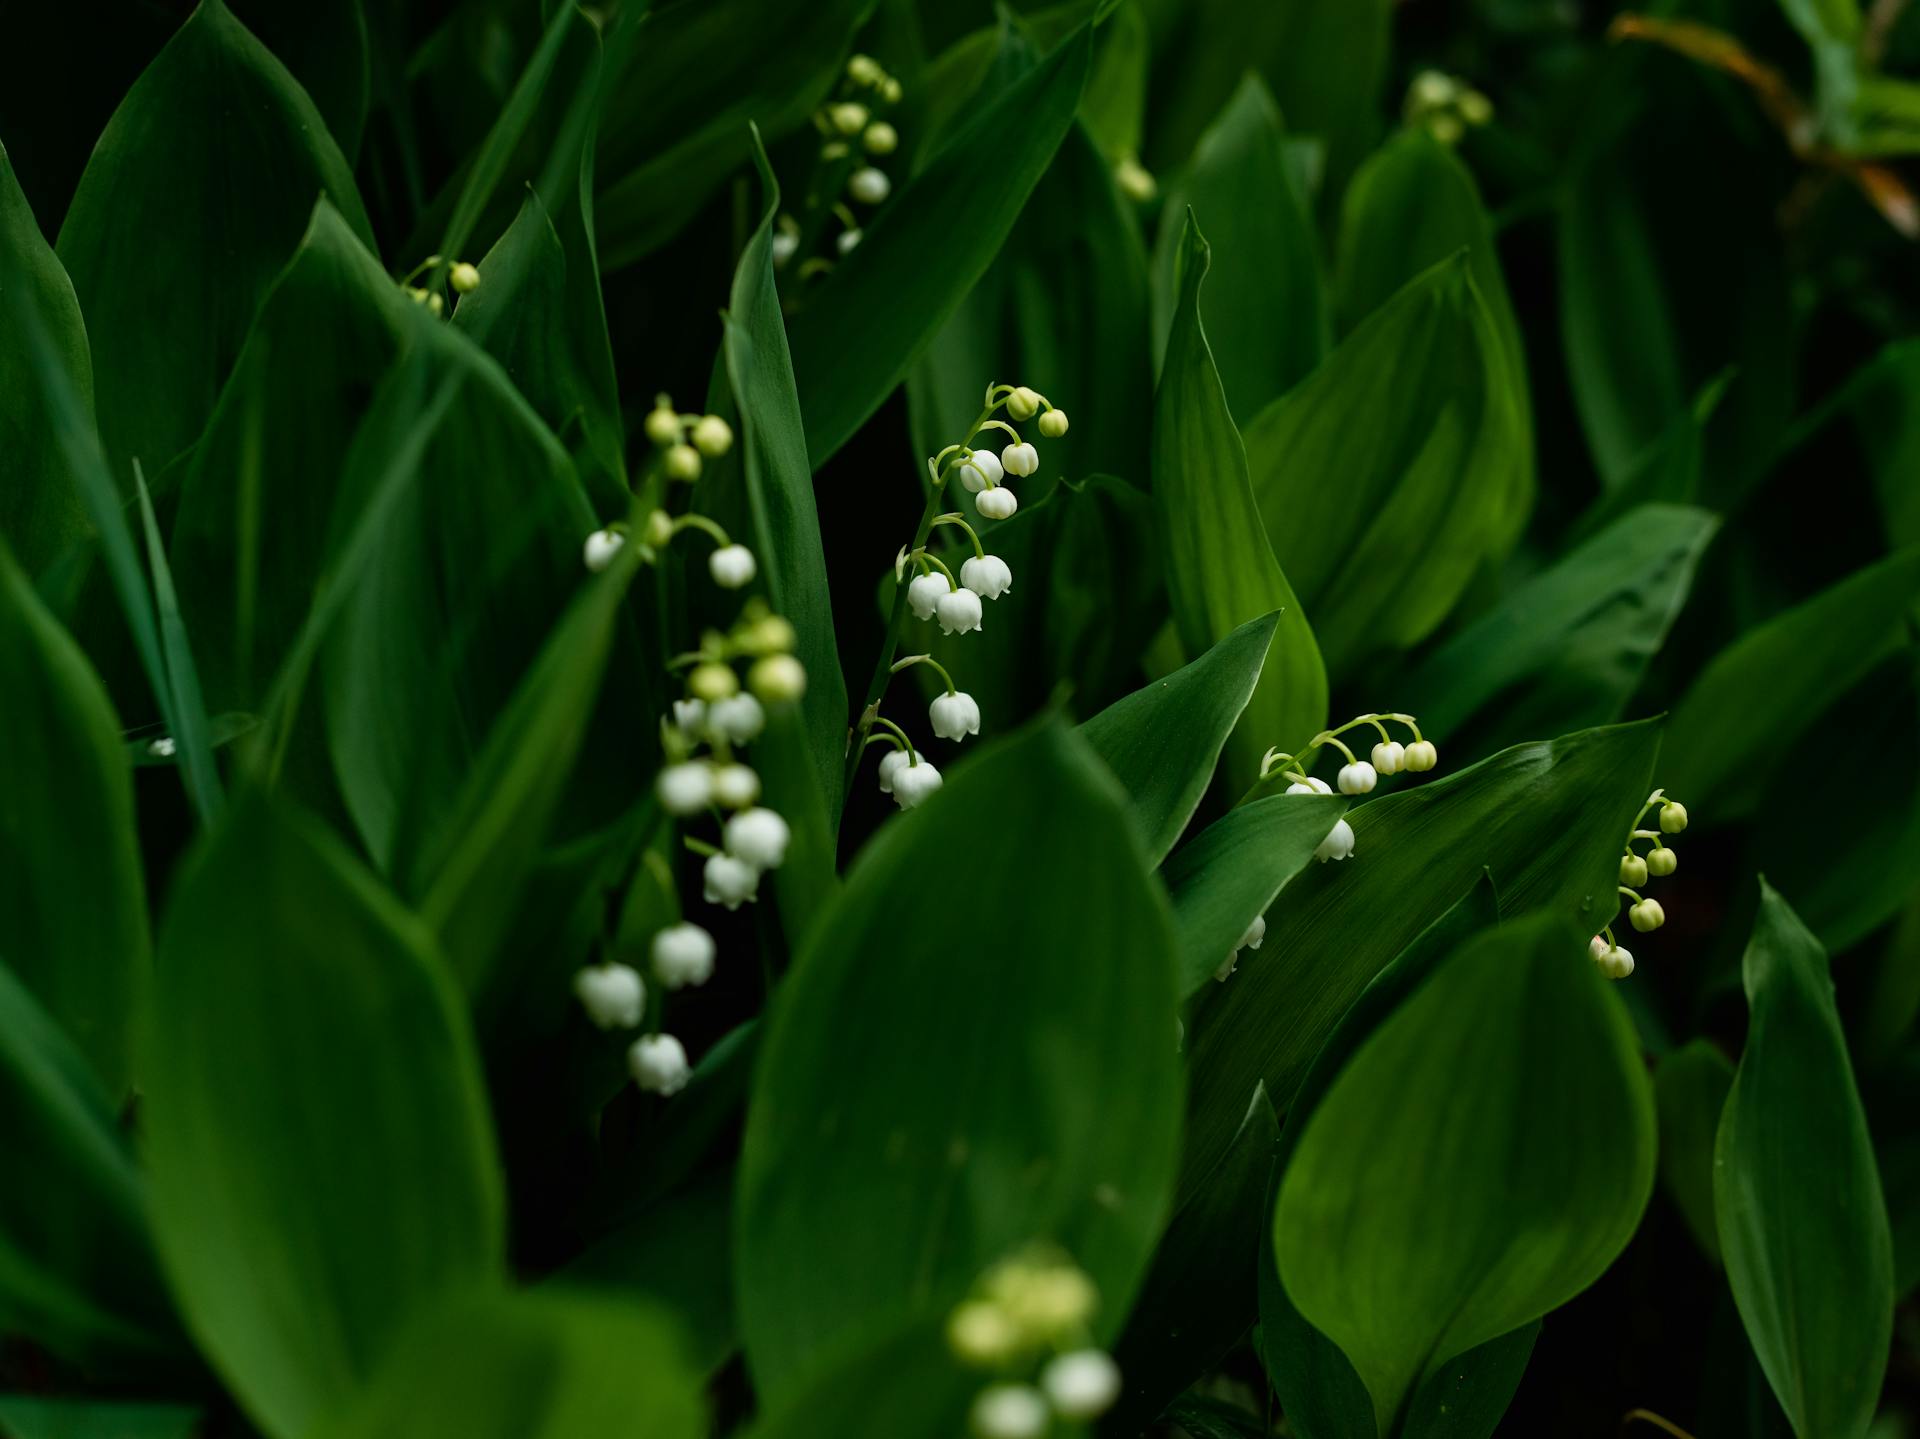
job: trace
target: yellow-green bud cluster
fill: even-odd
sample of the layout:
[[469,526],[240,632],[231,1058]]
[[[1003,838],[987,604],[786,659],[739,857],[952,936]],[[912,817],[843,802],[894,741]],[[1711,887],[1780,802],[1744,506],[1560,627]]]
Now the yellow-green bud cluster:
[[1067,1257],[1047,1250],[1036,1250],[1008,1259],[990,1269],[949,1316],[946,1332],[951,1351],[966,1366],[993,1372],[995,1380],[980,1390],[970,1413],[970,1426],[977,1439],[1047,1432],[1055,1418],[1075,1424],[1095,1419],[1119,1397],[1120,1375],[1111,1358],[1090,1342],[1090,1324],[1098,1305],[1098,1294],[1090,1278]]
[[1493,107],[1488,97],[1462,80],[1430,68],[1417,74],[1409,85],[1402,112],[1408,124],[1422,126],[1440,143],[1450,145],[1458,143],[1469,129],[1486,126],[1493,119]]
[[643,428],[648,439],[661,453],[661,468],[670,479],[689,483],[700,478],[704,458],[716,458],[727,453],[733,444],[733,433],[727,421],[718,415],[684,415],[674,411],[669,395],[659,394],[653,409],[645,417]]
[[[1689,820],[1685,805],[1665,797],[1663,789],[1653,791],[1636,816],[1618,865],[1618,893],[1629,901],[1628,920],[1637,932],[1648,933],[1663,926],[1666,917],[1663,904],[1636,891],[1650,879],[1668,877],[1677,871],[1678,856],[1665,837],[1684,831]],[[1616,943],[1609,925],[1590,942],[1590,956],[1608,978],[1621,979],[1632,973],[1635,964],[1630,953]],[[1650,812],[1657,810],[1657,830],[1640,827]],[[1639,841],[1652,842],[1644,854],[1634,848]]]

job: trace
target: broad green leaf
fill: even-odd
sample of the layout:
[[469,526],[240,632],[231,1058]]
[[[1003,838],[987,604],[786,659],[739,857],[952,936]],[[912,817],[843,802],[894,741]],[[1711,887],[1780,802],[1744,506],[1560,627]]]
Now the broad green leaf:
[[945,1342],[944,1316],[917,1321],[844,1358],[781,1401],[763,1406],[763,1416],[745,1432],[746,1439],[814,1439],[820,1433],[823,1415],[831,1415],[835,1439],[899,1439],[906,1435],[961,1434],[968,1428],[968,1411],[986,1376],[961,1366]]
[[315,1439],[412,1439],[423,1434],[459,1434],[465,1439],[587,1439],[618,1434],[645,1435],[649,1439],[701,1439],[709,1432],[705,1401],[672,1323],[657,1308],[606,1295],[550,1289],[521,1294],[467,1295],[412,1324],[384,1359],[378,1378],[360,1401],[314,1431]]
[[1239,789],[1253,782],[1266,748],[1299,749],[1326,721],[1327,684],[1316,636],[1270,544],[1248,477],[1247,456],[1227,406],[1199,313],[1200,286],[1210,263],[1209,246],[1189,213],[1180,253],[1179,296],[1155,398],[1152,473],[1168,550],[1168,585],[1180,638],[1189,653],[1199,653],[1251,619],[1281,611],[1271,650],[1228,754],[1229,782]]
[[1721,823],[1749,813],[1759,798],[1766,758],[1777,755],[1820,719],[1828,706],[1886,657],[1906,645],[1906,617],[1920,594],[1920,547],[1908,547],[1750,630],[1711,660],[1675,705],[1661,764],[1662,783],[1701,817]]
[[1280,1127],[1264,1089],[1256,1090],[1232,1147],[1196,1194],[1174,1215],[1162,1237],[1128,1324],[1114,1348],[1125,1386],[1113,1412],[1103,1421],[1115,1431],[1137,1432],[1222,1358],[1252,1324],[1256,1309],[1254,1264],[1269,1211],[1267,1199]]
[[1121,783],[1129,798],[1128,807],[1151,863],[1158,864],[1172,850],[1206,793],[1222,749],[1255,693],[1281,617],[1270,613],[1242,623],[1187,666],[1130,694],[1087,720],[1079,731]]
[[155,1227],[171,1284],[200,1347],[257,1422],[279,1439],[302,1435],[365,1387],[405,1321],[446,1293],[494,1278],[503,1262],[502,1195],[477,1059],[456,992],[423,929],[322,830],[255,799],[239,805],[177,880],[163,936],[145,1108]]
[[91,1369],[122,1362],[156,1368],[185,1349],[148,1235],[146,1185],[116,1124],[115,1106],[89,1062],[9,967],[0,961],[0,1122],[11,1170],[33,1182],[0,1186],[0,1331],[28,1336],[58,1356]]
[[[830,277],[812,289],[789,325],[789,338],[811,463],[817,469],[846,442],[897,386],[991,264],[1071,126],[1088,71],[1091,34],[1084,26],[1021,78],[1006,86],[951,135],[925,168],[905,182]],[[955,223],[955,197],[965,197],[965,222]]]
[[0,540],[0,719],[0,752],[16,757],[0,790],[0,956],[89,1061],[105,1093],[118,1101],[131,1085],[134,1026],[150,980],[150,945],[129,762],[112,706],[86,657],[44,606]]
[[[0,534],[30,574],[37,574],[88,532],[86,509],[30,371],[41,360],[26,346],[24,333],[12,323],[0,327]],[[71,283],[38,227],[4,146],[0,146],[0,249],[7,253],[0,272],[0,285],[21,285],[35,292],[34,306],[46,322],[53,355],[66,372],[70,387],[90,413],[92,400],[92,368],[86,331]]]
[[1658,726],[1644,723],[1581,732],[1555,741],[1518,746],[1458,773],[1379,796],[1350,812],[1357,847],[1349,860],[1311,866],[1288,887],[1286,901],[1272,910],[1262,950],[1208,1000],[1189,1025],[1191,1096],[1185,1188],[1224,1153],[1252,1084],[1264,1079],[1279,1108],[1287,1107],[1312,1058],[1340,1018],[1382,967],[1452,905],[1486,870],[1491,872],[1506,917],[1541,909],[1578,920],[1590,934],[1615,912],[1619,847],[1650,785]]
[[611,500],[625,493],[626,471],[619,401],[592,247],[582,210],[590,198],[583,181],[579,203],[566,206],[557,217],[550,214],[536,191],[529,189],[515,221],[480,262],[481,287],[459,300],[452,323],[475,337],[500,362],[515,385],[554,433],[567,440],[576,429],[580,438],[571,445],[584,470],[590,460],[599,495]]
[[1412,1397],[1403,1431],[1404,1439],[1492,1439],[1517,1390],[1542,1327],[1538,1319],[1472,1349],[1430,1372]]
[[1166,170],[1182,161],[1249,67],[1261,72],[1294,133],[1316,137],[1327,148],[1330,189],[1336,192],[1373,141],[1380,125],[1393,8],[1389,0],[1350,0],[1336,5],[1317,0],[1278,0],[1252,8],[1236,0],[1144,0],[1155,37],[1152,126],[1147,153],[1152,167]]
[[1171,897],[1180,944],[1179,985],[1183,997],[1205,986],[1257,916],[1264,914],[1288,882],[1305,868],[1347,808],[1341,796],[1276,794],[1234,808],[1166,859],[1160,870]]
[[361,0],[333,0],[311,5],[287,5],[275,0],[239,0],[236,6],[242,21],[298,80],[316,106],[340,150],[351,164],[358,154],[367,115],[371,85],[368,28]]
[[197,439],[246,336],[257,305],[297,246],[318,194],[326,195],[364,241],[372,241],[349,168],[305,90],[218,0],[204,0],[131,89],[101,137],[64,220],[57,247],[89,322],[100,430],[110,464],[124,492],[130,487],[127,460],[137,455],[154,472]]
[[1339,251],[1338,304],[1341,328],[1349,331],[1424,271],[1465,249],[1473,279],[1500,335],[1520,426],[1519,459],[1532,485],[1533,458],[1532,419],[1524,345],[1501,267],[1492,226],[1471,173],[1450,147],[1435,141],[1423,126],[1410,126],[1380,147],[1356,172],[1343,200]]
[[1074,124],[1031,194],[1003,248],[906,376],[915,448],[930,456],[965,434],[978,412],[981,392],[989,380],[1034,384],[1071,416],[1070,432],[1055,441],[1037,437],[1043,468],[1019,487],[1022,508],[1046,497],[1061,478],[1101,473],[1137,476],[1148,440],[1151,376],[1148,348],[1147,267],[1135,219],[1123,209],[1107,164],[1082,124]]
[[22,1395],[0,1395],[0,1435],[8,1439],[190,1439],[197,1433],[202,1414],[196,1408],[173,1404],[53,1399]]
[[1265,1210],[1257,1278],[1262,1361],[1286,1414],[1305,1439],[1376,1439],[1375,1412],[1366,1388],[1343,1351],[1303,1317],[1288,1295],[1275,1260],[1271,1219],[1287,1164],[1306,1125],[1331,1084],[1362,1044],[1429,979],[1460,946],[1498,923],[1498,899],[1484,872],[1467,893],[1423,930],[1381,970],[1329,1033],[1294,1095],[1277,1150]]
[[796,628],[795,654],[807,671],[807,690],[802,702],[807,755],[826,813],[836,820],[843,802],[841,787],[847,747],[848,696],[837,653],[833,611],[806,438],[773,268],[771,244],[781,199],[777,181],[756,139],[755,156],[765,197],[762,218],[734,271],[729,312],[724,321],[724,363],[741,424],[739,472],[744,492],[727,519],[745,523],[769,603]]
[[631,61],[619,73],[605,107],[597,167],[603,179],[596,211],[604,264],[609,271],[634,263],[668,240],[751,153],[750,121],[771,141],[801,125],[837,79],[856,25],[871,5],[863,0],[829,0],[805,5],[767,4],[762,0],[680,0],[656,5],[636,29]]
[[586,581],[518,685],[453,799],[451,812],[434,848],[421,853],[404,889],[420,896],[419,913],[435,932],[457,978],[472,997],[500,1001],[495,955],[586,736],[629,588],[640,567],[639,546],[626,545],[606,572]]
[[1714,1147],[1723,1107],[1735,1073],[1731,1062],[1708,1040],[1695,1039],[1664,1057],[1654,1074],[1659,1126],[1659,1169],[1661,1181],[1702,1252],[1717,1267],[1722,1261],[1714,1211]]
[[1274,1220],[1276,1260],[1286,1289],[1303,1314],[1344,1349],[1371,1393],[1381,1433],[1395,1432],[1420,1380],[1454,1357],[1538,1318],[1588,1287],[1628,1242],[1651,1191],[1657,1142],[1652,1095],[1625,1010],[1581,951],[1581,942],[1563,916],[1546,914],[1483,934],[1459,950],[1355,1052],[1309,1117],[1281,1184]]
[[[1058,1243],[1089,1273],[1101,1296],[1100,1334],[1116,1332],[1160,1231],[1178,1151],[1179,1068],[1172,1037],[1174,1005],[1172,924],[1113,783],[1078,738],[1053,721],[980,752],[925,804],[885,825],[855,863],[845,888],[785,982],[771,1016],[751,1094],[737,1195],[736,1292],[748,1359],[760,1394],[776,1409],[839,1356],[947,1309],[988,1266],[1034,1240]],[[925,887],[959,852],[969,857],[965,915],[942,921],[928,911]]]
[[1153,286],[1155,354],[1163,354],[1179,303],[1178,268],[1188,212],[1207,229],[1216,258],[1211,271],[1213,303],[1202,307],[1207,338],[1217,364],[1230,411],[1244,423],[1303,378],[1319,363],[1331,344],[1328,298],[1319,255],[1319,241],[1306,204],[1289,177],[1283,150],[1284,124],[1270,93],[1257,74],[1249,73],[1199,142],[1192,160],[1167,190],[1155,252]]
[[1463,254],[1425,271],[1366,319],[1307,380],[1259,413],[1245,431],[1253,491],[1276,555],[1308,611],[1335,679],[1372,655],[1412,647],[1440,624],[1480,567],[1503,556],[1519,534],[1533,496],[1524,431],[1504,343]]
[[1876,1411],[1890,1342],[1893,1302],[1892,1246],[1874,1155],[1836,1008],[1825,953],[1783,899],[1762,881],[1760,908],[1742,966],[1751,1018],[1746,1045],[1721,1117],[1714,1158],[1714,1200],[1719,1240],[1736,1304],[1762,1370],[1801,1439],[1844,1439],[1865,1434]]
[[1631,512],[1520,585],[1468,625],[1428,651],[1395,686],[1396,702],[1419,716],[1424,729],[1472,753],[1485,753],[1537,734],[1556,734],[1617,719],[1640,683],[1690,592],[1694,572],[1719,523],[1713,513],[1690,507],[1648,504]]

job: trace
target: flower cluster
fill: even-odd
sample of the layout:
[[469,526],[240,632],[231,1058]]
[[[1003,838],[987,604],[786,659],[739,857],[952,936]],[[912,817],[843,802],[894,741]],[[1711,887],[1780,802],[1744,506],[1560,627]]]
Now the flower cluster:
[[[906,619],[938,623],[944,635],[962,635],[983,629],[985,605],[1011,590],[1014,575],[1004,560],[985,551],[979,534],[960,512],[939,512],[946,485],[954,478],[975,497],[976,509],[986,518],[1007,518],[1018,508],[1012,492],[1003,483],[1007,475],[1028,476],[1038,468],[1037,450],[997,415],[1001,410],[1021,421],[1035,419],[1043,436],[1065,435],[1068,416],[1039,393],[1024,386],[989,385],[982,411],[963,439],[927,459],[930,496],[914,543],[901,549],[895,560],[896,600],[887,644],[865,708],[854,725],[848,779],[866,745],[879,742],[893,746],[879,766],[879,787],[903,809],[914,807],[941,786],[941,776],[900,727],[882,716],[880,706],[889,677],[917,664],[932,666],[946,687],[930,704],[930,723],[936,736],[957,742],[980,732],[981,712],[973,697],[957,689],[950,673],[926,652],[891,659]],[[927,547],[934,530],[945,527],[961,530],[974,553],[960,564],[958,575]],[[1004,432],[1010,441],[997,455],[989,448],[974,449],[972,442],[988,428]]]
[[[609,957],[576,972],[573,989],[590,1022],[603,1031],[642,1028],[647,1022],[648,982],[633,967]],[[667,992],[706,983],[715,969],[716,945],[710,933],[696,924],[680,922],[655,932],[648,953],[654,981]],[[629,1072],[641,1089],[670,1096],[684,1087],[692,1074],[684,1047],[673,1035],[658,1031],[641,1035],[630,1044],[627,1057]]]
[[[1335,778],[1339,793],[1354,796],[1371,793],[1382,776],[1431,771],[1439,762],[1435,745],[1422,736],[1415,716],[1399,713],[1370,713],[1356,717],[1335,729],[1323,730],[1311,740],[1303,759],[1272,749],[1264,756],[1260,776],[1263,781],[1277,770],[1289,782],[1285,794],[1330,794],[1334,788],[1307,773],[1320,748],[1331,745],[1346,759]],[[1354,853],[1355,837],[1351,826],[1342,818],[1314,853],[1319,862],[1344,860]],[[1381,735],[1368,760],[1361,760],[1337,736],[1362,725],[1370,725]],[[1385,725],[1386,720],[1406,726],[1414,737],[1410,743],[1397,742]]]
[[879,163],[899,149],[899,135],[894,125],[882,116],[902,100],[902,85],[870,55],[851,55],[835,94],[815,110],[812,119],[821,143],[802,215],[783,213],[778,218],[772,244],[773,263],[785,269],[802,252],[810,255],[797,269],[802,281],[832,270],[833,260],[810,252],[823,240],[829,221],[838,226],[832,247],[837,256],[851,252],[863,238],[862,221],[852,206],[878,207],[892,192],[892,179]]
[[1469,128],[1485,127],[1493,118],[1493,107],[1487,96],[1460,79],[1429,68],[1418,73],[1409,85],[1402,113],[1408,124],[1422,126],[1442,145],[1453,145],[1462,139]]
[[[1666,797],[1664,789],[1657,789],[1646,799],[1635,819],[1619,863],[1618,894],[1629,900],[1628,919],[1636,931],[1647,934],[1665,924],[1665,908],[1656,900],[1642,896],[1636,889],[1652,878],[1670,877],[1677,869],[1677,856],[1665,837],[1685,831],[1689,817],[1684,805]],[[1611,923],[1589,941],[1589,956],[1608,979],[1620,980],[1632,974],[1635,966],[1632,954],[1616,942]],[[1657,829],[1641,828],[1643,822],[1657,806]],[[1643,855],[1633,847],[1640,841],[1653,842]]]
[[400,282],[406,294],[416,303],[426,308],[437,317],[446,312],[445,298],[437,286],[438,276],[444,271],[447,284],[457,297],[476,291],[482,281],[478,267],[466,261],[449,262],[442,255],[429,255]]
[[1039,1250],[998,1263],[982,1277],[972,1293],[952,1311],[946,1327],[949,1346],[962,1363],[998,1376],[977,1394],[969,1416],[976,1439],[1036,1439],[1049,1433],[1056,1419],[1075,1425],[1098,1418],[1118,1399],[1122,1380],[1112,1357],[1090,1343],[1090,1323],[1099,1298],[1090,1278],[1064,1256]]

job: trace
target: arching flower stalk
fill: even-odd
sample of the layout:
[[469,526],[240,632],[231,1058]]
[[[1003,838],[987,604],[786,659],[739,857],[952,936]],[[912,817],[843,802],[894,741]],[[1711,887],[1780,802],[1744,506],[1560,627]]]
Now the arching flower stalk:
[[[1638,892],[1651,878],[1664,878],[1676,872],[1679,858],[1666,837],[1686,830],[1689,816],[1684,805],[1667,797],[1664,789],[1655,789],[1641,807],[1629,831],[1619,863],[1617,894],[1628,902],[1628,920],[1637,932],[1649,933],[1665,924],[1665,910],[1659,901]],[[1611,922],[1589,941],[1589,956],[1607,978],[1617,980],[1630,976],[1636,967],[1632,953],[1617,943]],[[1643,828],[1643,823],[1655,808],[1657,828]],[[1651,842],[1644,855],[1634,848],[1639,842]]]

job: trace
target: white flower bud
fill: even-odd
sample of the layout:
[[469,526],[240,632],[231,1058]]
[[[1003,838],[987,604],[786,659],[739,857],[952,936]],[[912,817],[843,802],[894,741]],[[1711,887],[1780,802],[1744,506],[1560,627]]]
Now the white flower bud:
[[628,1067],[634,1081],[642,1090],[668,1096],[675,1094],[685,1087],[691,1075],[684,1047],[671,1034],[646,1035],[635,1041],[628,1051]]
[[477,267],[467,262],[459,262],[452,266],[449,275],[450,284],[457,293],[465,295],[477,289],[481,282],[481,276]]
[[707,662],[696,666],[690,674],[688,680],[689,689],[698,697],[710,703],[725,699],[739,691],[738,677],[729,665],[717,662]]
[[673,445],[680,437],[680,419],[663,398],[647,415],[644,422],[644,430],[649,440],[657,446]]
[[704,984],[713,974],[717,947],[711,935],[702,927],[689,923],[680,923],[663,928],[655,934],[651,944],[651,959],[653,971],[662,985],[670,991]]
[[699,812],[712,801],[714,787],[712,767],[704,761],[692,761],[668,766],[660,771],[656,781],[656,792],[663,806],[671,815],[686,816]]
[[692,443],[703,456],[718,457],[728,452],[733,442],[733,432],[725,419],[716,415],[705,415],[695,423],[691,433]]
[[1355,838],[1354,833],[1347,821],[1343,819],[1336,823],[1332,831],[1315,850],[1314,857],[1323,863],[1330,859],[1338,861],[1348,858],[1354,852]]
[[1597,964],[1603,962],[1611,947],[1603,934],[1596,934],[1590,939],[1589,948],[1589,957]]
[[807,685],[807,675],[803,663],[788,653],[764,656],[754,664],[749,672],[748,683],[756,695],[767,703],[781,703],[797,701],[804,695]]
[[1637,855],[1627,854],[1622,856],[1619,866],[1619,884],[1629,886],[1638,886],[1646,882],[1649,871],[1647,863]]
[[998,1383],[983,1389],[976,1398],[970,1410],[969,1422],[978,1439],[1038,1439],[1046,1433],[1052,1421],[1046,1401],[1038,1390],[1024,1384]]
[[1650,932],[1660,927],[1665,921],[1664,910],[1657,900],[1643,899],[1629,907],[1629,918],[1634,928],[1641,932]]
[[938,695],[930,704],[931,727],[937,737],[959,741],[970,735],[978,735],[980,727],[980,710],[974,699],[964,692]]
[[1039,410],[1041,403],[1041,397],[1029,387],[1021,386],[1014,388],[1005,401],[1007,412],[1014,420],[1023,422],[1033,417]]
[[730,854],[763,871],[776,869],[783,863],[791,837],[788,825],[776,812],[763,808],[750,808],[728,819],[724,832],[726,849]]
[[863,144],[869,155],[884,156],[893,153],[898,144],[898,135],[894,126],[884,121],[876,121],[869,124],[863,134]]
[[702,467],[700,453],[693,446],[683,443],[673,443],[667,450],[663,461],[665,472],[671,479],[684,482],[692,482],[699,477]]
[[1223,983],[1236,972],[1239,953],[1239,949],[1234,949],[1216,969],[1213,975],[1214,980],[1218,983]]
[[1405,747],[1404,755],[1404,768],[1410,772],[1423,772],[1432,770],[1437,764],[1437,750],[1433,743],[1423,739]]
[[641,976],[629,966],[614,961],[582,968],[575,976],[574,992],[591,1022],[599,1029],[632,1028],[639,1024],[644,1013],[645,987]]
[[755,803],[761,792],[761,783],[756,772],[745,764],[735,762],[715,767],[713,775],[713,797],[716,802],[729,809],[743,809]]
[[964,587],[947,591],[940,596],[936,604],[936,616],[944,634],[965,633],[982,628],[982,605],[979,596]]
[[1648,874],[1654,877],[1664,877],[1673,874],[1677,868],[1677,853],[1669,847],[1662,846],[1649,851],[1645,857],[1645,861]]
[[1635,966],[1631,953],[1622,947],[1614,946],[1609,949],[1599,962],[1603,974],[1608,978],[1614,980],[1624,979],[1632,974]]
[[1065,435],[1069,428],[1069,418],[1063,410],[1056,408],[1043,413],[1038,417],[1037,426],[1041,436],[1049,438],[1059,438]]
[[1120,1395],[1121,1376],[1117,1366],[1107,1353],[1093,1349],[1084,1349],[1059,1355],[1047,1364],[1041,1375],[1041,1387],[1056,1413],[1068,1421],[1087,1421],[1107,1411]]
[[891,187],[889,177],[881,170],[872,166],[866,166],[854,172],[848,182],[848,191],[853,199],[863,204],[878,205],[888,197]]
[[1355,761],[1342,767],[1337,776],[1337,784],[1341,793],[1349,795],[1370,793],[1376,786],[1377,778],[1375,767],[1366,761]]
[[1688,814],[1684,805],[1673,801],[1666,801],[1659,812],[1659,828],[1666,833],[1681,833],[1687,828]]
[[939,600],[950,591],[951,586],[945,577],[937,574],[923,574],[914,578],[908,585],[908,605],[915,618],[925,621],[934,618]]
[[713,580],[723,588],[738,589],[750,583],[758,571],[753,553],[746,547],[737,543],[718,548],[710,555],[709,568]]
[[705,702],[697,698],[675,700],[672,705],[672,721],[675,728],[685,735],[693,738],[705,730],[707,708]]
[[177,742],[172,736],[161,736],[150,741],[147,747],[149,755],[156,758],[173,758],[177,752]]
[[1256,915],[1236,946],[1236,951],[1247,948],[1258,949],[1263,943],[1267,928],[1264,915]]
[[844,230],[836,237],[836,249],[842,256],[851,253],[860,243],[863,237],[863,232],[857,227]]
[[883,756],[878,767],[879,790],[884,794],[894,793],[893,782],[901,767],[909,764],[910,756],[905,749],[894,748],[887,751]]
[[1325,782],[1315,777],[1310,776],[1301,781],[1297,781],[1289,785],[1285,792],[1287,794],[1329,794],[1333,792]]
[[737,856],[719,853],[707,859],[703,870],[704,896],[707,902],[722,905],[730,911],[738,909],[741,904],[757,899],[760,870]]
[[625,535],[609,528],[590,533],[583,546],[583,562],[588,571],[595,573],[603,572],[611,565],[625,542]]
[[750,694],[741,693],[714,703],[708,707],[708,722],[713,731],[735,744],[746,744],[758,737],[765,725],[765,714],[760,702]]
[[957,467],[957,473],[963,487],[970,493],[978,494],[990,485],[996,485],[1004,478],[1004,470],[999,459],[990,450],[971,450]]
[[1382,776],[1389,776],[1399,773],[1405,766],[1405,750],[1401,743],[1396,741],[1388,741],[1374,745],[1371,754],[1371,761],[1377,773]]
[[1035,473],[1038,466],[1037,449],[1030,443],[1022,442],[1005,446],[1001,452],[1000,459],[1005,471],[1017,477],[1027,477]]
[[916,761],[897,766],[891,776],[891,791],[897,805],[904,810],[916,807],[941,787],[943,780],[937,769],[921,755]]
[[776,267],[784,267],[791,259],[799,246],[799,235],[785,231],[779,231],[772,235],[770,245],[772,261]]
[[975,498],[976,510],[984,518],[1002,520],[1010,518],[1017,510],[1017,499],[1012,490],[1003,485],[985,490]]
[[869,122],[870,114],[866,106],[853,102],[845,102],[829,106],[828,117],[834,129],[844,136],[852,136],[860,134]]
[[1011,588],[1012,578],[1010,567],[998,556],[986,555],[967,559],[961,566],[960,578],[961,584],[987,600],[996,599]]

